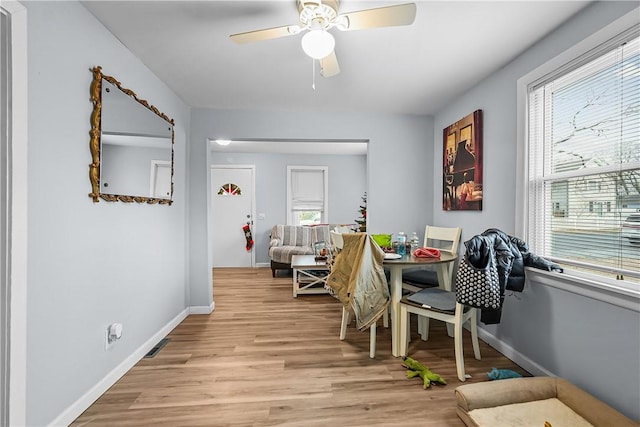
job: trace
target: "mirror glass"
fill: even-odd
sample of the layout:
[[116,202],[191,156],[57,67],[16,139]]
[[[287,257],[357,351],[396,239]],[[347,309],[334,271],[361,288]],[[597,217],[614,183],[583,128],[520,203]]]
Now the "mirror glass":
[[[100,66],[93,69],[92,97],[95,105],[91,123],[97,124],[97,129],[92,129],[91,149],[94,161],[91,166],[91,176],[93,192],[89,195],[96,201],[100,200],[147,203],[172,204],[173,151],[173,121],[144,100],[139,99],[133,91],[123,88],[115,78],[101,74]],[[97,135],[98,141],[94,140]]]

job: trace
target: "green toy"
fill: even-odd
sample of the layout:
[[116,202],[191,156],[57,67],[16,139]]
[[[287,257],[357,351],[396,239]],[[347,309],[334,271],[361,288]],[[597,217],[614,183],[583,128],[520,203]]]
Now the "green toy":
[[407,374],[407,378],[413,378],[417,376],[423,379],[423,389],[427,389],[432,383],[447,384],[446,380],[439,375],[433,372],[427,367],[423,365],[419,362],[409,357],[404,357],[403,361],[402,366],[408,369]]

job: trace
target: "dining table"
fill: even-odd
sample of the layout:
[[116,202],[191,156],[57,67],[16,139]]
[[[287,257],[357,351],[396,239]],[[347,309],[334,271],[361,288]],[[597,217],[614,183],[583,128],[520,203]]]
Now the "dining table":
[[452,291],[453,272],[455,262],[459,256],[442,250],[439,257],[416,257],[409,253],[401,256],[386,254],[382,265],[390,271],[390,294],[392,349],[392,354],[395,358],[400,356],[400,301],[402,298],[402,276],[403,270],[427,266],[435,266],[440,288],[448,291]]

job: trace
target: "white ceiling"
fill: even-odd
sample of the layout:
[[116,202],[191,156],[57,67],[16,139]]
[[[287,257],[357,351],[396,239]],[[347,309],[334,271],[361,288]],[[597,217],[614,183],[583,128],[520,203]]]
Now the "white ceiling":
[[[316,69],[316,91],[312,89],[312,60],[305,55],[300,46],[300,35],[242,45],[235,44],[229,38],[230,34],[297,23],[298,15],[295,0],[236,1],[86,1],[82,2],[116,37],[191,107],[226,109],[377,112],[426,115],[435,113],[454,97],[463,93],[514,58],[588,4],[584,1],[417,1],[417,15],[413,25],[346,32],[333,30],[341,73],[335,77],[322,78]],[[339,13],[405,3],[410,1],[374,1],[342,0]],[[117,76],[117,70],[104,69],[105,73]]]

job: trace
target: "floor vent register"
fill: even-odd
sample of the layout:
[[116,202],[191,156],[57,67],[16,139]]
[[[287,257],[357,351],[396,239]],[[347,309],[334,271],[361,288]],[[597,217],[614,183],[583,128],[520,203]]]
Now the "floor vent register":
[[158,342],[144,357],[145,358],[151,358],[155,357],[164,346],[168,343],[169,339],[168,338],[164,338]]

